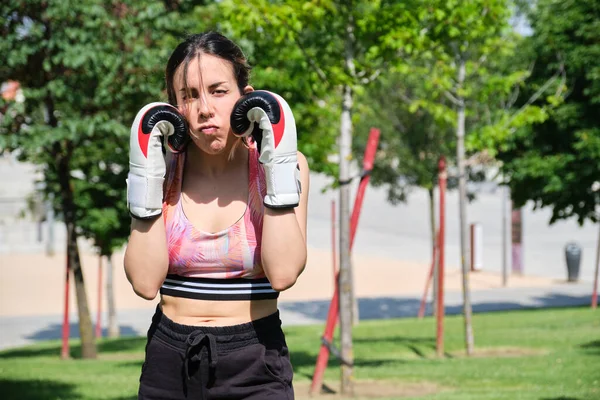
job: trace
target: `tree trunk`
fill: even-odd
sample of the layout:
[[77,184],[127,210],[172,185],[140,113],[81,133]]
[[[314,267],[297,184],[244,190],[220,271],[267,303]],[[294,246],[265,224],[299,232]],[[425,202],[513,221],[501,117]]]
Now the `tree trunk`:
[[77,237],[75,231],[75,224],[72,220],[67,223],[67,235],[70,263],[72,270],[74,280],[78,312],[79,328],[82,350],[82,358],[87,359],[92,358],[96,358],[96,346],[93,327],[88,305],[84,279],[80,261],[77,243]]
[[513,274],[522,275],[524,267],[523,262],[523,245],[522,240],[523,234],[522,230],[523,226],[522,221],[522,212],[521,208],[513,208],[514,204],[511,200],[511,251],[512,255],[511,262],[511,269]]
[[[353,363],[352,335],[353,313],[353,289],[352,270],[350,252],[350,187],[347,183],[340,186],[340,262],[339,285],[340,295],[339,299],[340,321],[341,350],[342,360],[341,392],[345,395],[353,395],[353,366],[346,363]],[[352,133],[351,118],[352,95],[350,86],[346,85],[344,89],[344,96],[342,106],[340,141],[340,159],[339,178],[341,182],[348,182],[350,177],[350,161]]]
[[46,200],[46,219],[47,227],[46,250],[46,256],[54,256],[54,224],[55,220],[54,215],[54,208],[52,202],[53,197],[51,193],[48,200]]
[[117,338],[120,334],[119,327],[116,315],[116,312],[113,281],[113,271],[112,254],[106,256],[107,258],[107,276],[106,289],[108,313],[108,338]]
[[[458,108],[457,135],[457,159],[459,179],[459,202],[460,236],[461,259],[462,271],[463,306],[465,333],[466,351],[469,356],[473,351],[474,342],[472,326],[472,313],[470,297],[470,290],[469,277],[470,269],[468,255],[469,253],[468,248],[466,204],[467,198],[466,193],[465,150],[464,146],[465,126],[465,105],[464,100],[461,96]],[[458,80],[458,84],[461,88],[465,78],[465,61],[461,59],[459,63]]]
[[510,190],[508,185],[504,185],[501,189],[502,197],[502,282],[503,286],[508,286],[508,281],[509,259],[510,261],[509,253],[510,221],[508,217],[510,210]]
[[[598,277],[600,269],[600,230],[597,241],[596,257],[594,271],[593,292],[591,308],[596,310],[598,301]],[[598,225],[600,229],[600,221]]]
[[437,309],[437,303],[438,287],[439,281],[438,279],[439,275],[438,264],[435,260],[436,234],[435,209],[434,189],[433,185],[429,190],[428,188],[430,215],[430,220],[432,251],[432,257],[434,268],[433,274],[432,305],[432,313],[435,317]]
[[[341,183],[340,194],[340,263],[339,286],[340,295],[339,300],[340,319],[341,371],[341,395],[354,396],[352,329],[354,310],[354,294],[350,246],[350,163],[352,156],[352,114],[353,100],[352,87],[348,84],[344,84],[343,91],[339,144],[340,152],[339,178]],[[345,63],[346,71],[350,77],[355,78],[354,53],[354,22],[352,14],[353,7],[352,0],[347,0],[344,10],[347,14],[347,18],[345,42]]]
[[[69,261],[73,275],[75,285],[76,299],[78,308],[79,326],[82,350],[82,358],[96,358],[97,353],[93,327],[88,305],[83,274],[78,250],[76,228],[75,205],[73,199],[73,193],[70,181],[70,171],[69,164],[71,149],[66,149],[67,154],[63,154],[59,157],[57,165],[62,199],[62,204],[65,222],[67,229],[67,244]],[[67,143],[68,146],[73,144]]]

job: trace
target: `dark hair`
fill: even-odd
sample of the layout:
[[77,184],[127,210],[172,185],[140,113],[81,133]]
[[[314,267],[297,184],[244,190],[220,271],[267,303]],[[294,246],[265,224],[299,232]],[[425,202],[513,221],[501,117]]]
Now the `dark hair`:
[[176,70],[182,64],[184,64],[184,72],[183,76],[186,80],[188,66],[191,60],[202,54],[207,54],[215,56],[231,62],[238,87],[241,93],[249,83],[250,67],[245,56],[239,46],[229,39],[221,34],[213,31],[203,33],[190,35],[175,48],[168,61],[165,74],[168,98],[168,100],[171,104],[176,105],[176,96],[173,83]]

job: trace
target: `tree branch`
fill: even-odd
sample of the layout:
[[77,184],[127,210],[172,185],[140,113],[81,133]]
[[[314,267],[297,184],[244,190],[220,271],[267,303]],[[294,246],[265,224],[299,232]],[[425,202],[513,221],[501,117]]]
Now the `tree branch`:
[[[281,22],[287,29],[287,30],[292,32],[292,36],[295,43],[298,47],[309,64],[317,74],[320,79],[325,83],[329,85],[330,83],[326,75],[322,69],[317,65],[313,57],[309,55],[306,49],[299,39],[299,34],[289,25],[284,18]],[[268,24],[273,26],[274,25],[267,17],[267,12],[260,13],[264,21]],[[246,0],[245,2],[248,6],[252,8],[253,6]]]
[[515,88],[509,97],[506,104],[505,108],[507,109],[512,107],[516,101],[519,95],[520,91],[519,86],[516,86]]
[[410,104],[414,102],[414,98],[413,100],[408,94],[401,90],[395,90],[394,92],[399,99],[404,102],[408,104]]
[[387,61],[382,67],[375,70],[368,78],[364,78],[360,79],[360,83],[365,84],[365,85],[370,83],[376,80],[377,78],[381,73],[382,69],[386,69],[385,68],[387,65]]
[[563,80],[566,80],[566,72],[564,68],[564,63],[561,62],[560,66],[557,72],[542,85],[528,100],[524,105],[519,108],[516,113],[512,115],[510,119],[506,122],[504,126],[507,126],[530,105],[534,103],[548,88],[559,76],[563,76]]
[[462,101],[454,96],[450,91],[444,90],[446,91],[443,91],[444,96],[451,101],[452,104],[456,106],[460,106],[464,104],[464,101]]
[[[520,91],[518,84],[515,89],[510,96],[508,100],[505,108],[507,109],[512,107],[518,98]],[[528,69],[527,77],[531,76],[532,73],[535,65],[535,61],[533,61],[530,65]]]
[[324,72],[316,63],[313,58],[309,55],[308,54],[306,50],[298,38],[296,34],[296,32],[294,32],[294,41],[310,65],[324,83],[330,84],[325,73]]

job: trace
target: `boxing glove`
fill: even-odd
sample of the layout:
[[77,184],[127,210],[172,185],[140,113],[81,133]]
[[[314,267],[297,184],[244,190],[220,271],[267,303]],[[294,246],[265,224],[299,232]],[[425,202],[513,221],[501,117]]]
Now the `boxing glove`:
[[269,91],[257,90],[243,96],[236,102],[231,115],[231,127],[234,134],[240,137],[252,136],[257,145],[259,153],[259,162],[263,165],[266,179],[267,192],[263,202],[266,207],[279,209],[296,207],[299,203],[301,190],[299,169],[297,161],[297,135],[294,117],[288,103],[280,96]]
[[131,128],[130,139],[129,164],[129,171],[127,181],[127,200],[130,213],[134,218],[143,219],[151,219],[161,214],[163,197],[163,184],[166,172],[164,153],[167,150],[173,153],[177,153],[183,151],[189,139],[187,122],[176,108],[167,103],[155,102],[143,107],[136,116]]

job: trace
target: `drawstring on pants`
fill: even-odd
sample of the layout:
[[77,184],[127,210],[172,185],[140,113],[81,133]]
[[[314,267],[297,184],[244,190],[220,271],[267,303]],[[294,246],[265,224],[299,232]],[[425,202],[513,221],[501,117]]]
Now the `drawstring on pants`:
[[208,355],[209,365],[212,369],[216,366],[217,360],[216,339],[214,335],[209,333],[205,333],[201,331],[194,331],[189,334],[186,339],[187,348],[186,349],[184,362],[185,374],[188,380],[192,378],[189,372],[189,364],[199,362],[201,361],[201,353],[204,346],[208,345]]

